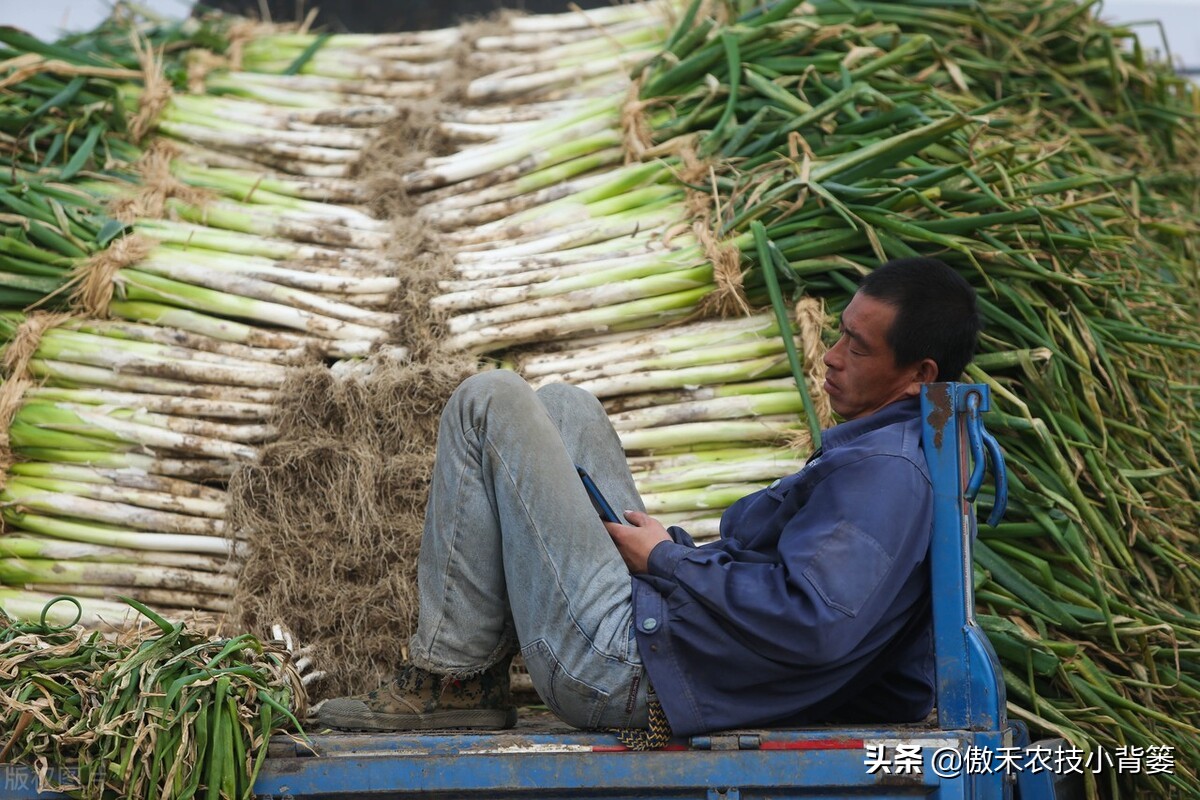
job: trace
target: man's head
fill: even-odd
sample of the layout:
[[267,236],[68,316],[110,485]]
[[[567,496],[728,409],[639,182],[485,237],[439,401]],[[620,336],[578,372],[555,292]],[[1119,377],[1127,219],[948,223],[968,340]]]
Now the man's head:
[[973,288],[960,275],[936,258],[907,258],[890,261],[866,276],[842,316],[841,337],[824,358],[828,371],[825,387],[835,411],[847,420],[868,415],[897,400],[918,395],[922,383],[956,380],[974,355],[980,324]]

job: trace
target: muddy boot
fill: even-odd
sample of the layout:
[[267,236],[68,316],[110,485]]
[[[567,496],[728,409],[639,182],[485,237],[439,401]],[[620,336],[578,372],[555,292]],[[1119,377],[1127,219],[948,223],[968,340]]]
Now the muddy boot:
[[509,672],[510,659],[506,658],[479,674],[466,678],[459,678],[430,672],[408,664],[403,666],[393,681],[367,694],[327,700],[319,709],[320,726],[346,730],[381,731],[425,730],[444,728],[500,729],[515,726],[517,714],[510,701]]

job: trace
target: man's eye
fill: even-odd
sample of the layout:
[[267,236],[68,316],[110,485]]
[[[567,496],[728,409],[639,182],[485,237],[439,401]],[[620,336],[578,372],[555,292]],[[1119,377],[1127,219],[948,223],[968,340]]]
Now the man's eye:
[[867,354],[866,353],[861,351],[855,350],[853,348],[849,348],[849,352],[852,354],[860,356],[866,356]]

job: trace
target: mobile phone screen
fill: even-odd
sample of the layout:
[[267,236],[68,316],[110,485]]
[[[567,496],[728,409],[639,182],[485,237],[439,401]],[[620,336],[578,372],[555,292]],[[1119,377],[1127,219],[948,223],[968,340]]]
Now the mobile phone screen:
[[602,520],[622,524],[626,523],[619,517],[604,497],[593,480],[583,467],[576,466],[580,478],[587,492],[593,506]]

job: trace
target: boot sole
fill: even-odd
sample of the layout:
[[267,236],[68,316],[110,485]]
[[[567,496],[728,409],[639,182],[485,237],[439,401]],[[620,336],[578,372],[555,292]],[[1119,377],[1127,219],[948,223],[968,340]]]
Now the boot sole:
[[443,729],[504,729],[513,727],[517,720],[516,708],[504,709],[470,709],[437,711],[427,714],[339,713],[335,711],[327,713],[323,711],[319,716],[319,722],[323,726],[345,730],[365,732],[389,732]]

